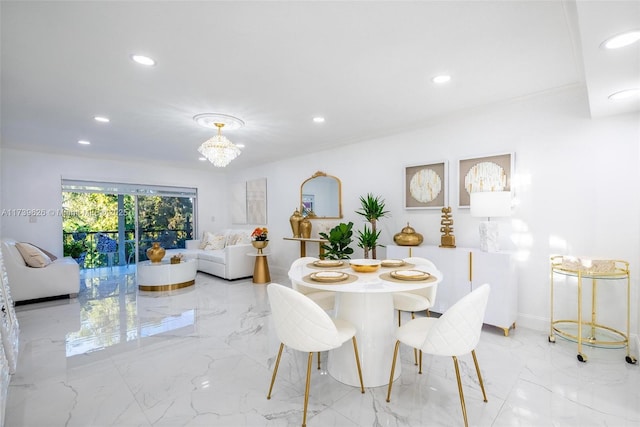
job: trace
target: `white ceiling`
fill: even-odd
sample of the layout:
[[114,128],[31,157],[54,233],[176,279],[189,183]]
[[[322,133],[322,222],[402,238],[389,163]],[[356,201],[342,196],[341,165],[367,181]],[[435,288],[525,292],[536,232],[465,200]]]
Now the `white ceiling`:
[[[210,163],[198,161],[197,147],[215,132],[198,126],[191,118],[198,113],[217,112],[238,116],[246,122],[245,128],[222,133],[247,147],[228,168],[246,167],[282,157],[334,147],[433,123],[444,116],[503,101],[577,85],[586,86],[593,118],[640,110],[638,99],[613,103],[606,96],[621,89],[640,86],[640,43],[612,52],[598,47],[605,38],[640,26],[640,1],[374,1],[288,1],[197,1],[141,2],[55,1],[4,1],[0,2],[1,34],[1,138],[2,146],[107,158],[167,162],[180,166],[215,169]],[[128,59],[131,53],[144,53],[158,60],[154,68],[144,68]],[[429,80],[440,73],[451,74],[452,82],[438,87]],[[95,123],[93,115],[109,116],[110,124]],[[311,122],[316,114],[326,117],[324,125]],[[91,146],[77,145],[79,139],[91,140]]]

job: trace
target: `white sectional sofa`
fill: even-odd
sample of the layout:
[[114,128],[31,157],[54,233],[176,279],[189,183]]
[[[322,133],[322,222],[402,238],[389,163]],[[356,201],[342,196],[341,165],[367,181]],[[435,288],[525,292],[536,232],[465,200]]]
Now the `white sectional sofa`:
[[57,258],[46,265],[38,268],[29,266],[16,246],[17,242],[13,239],[2,238],[2,254],[11,294],[15,302],[65,295],[76,297],[80,289],[79,266],[72,257]]
[[251,244],[251,230],[225,230],[217,233],[203,232],[203,239],[193,240],[186,240],[186,249],[171,249],[167,250],[163,260],[167,260],[172,256],[181,253],[186,258],[196,259],[198,263],[197,270],[229,280],[249,277],[253,276],[253,271],[255,258],[246,255],[255,250]]

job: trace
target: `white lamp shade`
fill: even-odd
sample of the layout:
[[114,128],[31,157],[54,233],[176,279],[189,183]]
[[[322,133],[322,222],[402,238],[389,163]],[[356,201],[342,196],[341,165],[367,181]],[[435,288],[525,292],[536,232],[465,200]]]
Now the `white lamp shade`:
[[474,192],[470,194],[470,213],[472,217],[484,217],[488,218],[493,217],[506,217],[511,216],[511,193],[508,191],[489,191],[485,192]]

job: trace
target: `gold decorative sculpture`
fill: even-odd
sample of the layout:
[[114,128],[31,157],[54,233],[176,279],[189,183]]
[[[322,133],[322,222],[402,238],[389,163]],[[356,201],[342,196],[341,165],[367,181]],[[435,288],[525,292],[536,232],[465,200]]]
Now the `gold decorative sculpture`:
[[451,207],[443,207],[442,210],[442,217],[441,224],[442,226],[440,230],[443,234],[441,237],[441,242],[440,247],[449,248],[455,248],[455,236],[452,235],[453,229],[453,220],[451,216]]

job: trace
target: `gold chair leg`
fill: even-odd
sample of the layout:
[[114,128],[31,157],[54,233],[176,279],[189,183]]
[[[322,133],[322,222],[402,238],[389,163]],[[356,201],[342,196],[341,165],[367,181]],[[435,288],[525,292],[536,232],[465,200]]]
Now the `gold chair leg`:
[[307,373],[305,391],[304,402],[302,427],[306,427],[306,423],[307,409],[309,397],[310,384],[312,364],[313,360],[313,352],[309,352],[308,359]]
[[353,345],[354,349],[355,357],[358,373],[361,386],[361,393],[365,393],[363,383],[363,379],[362,375],[361,368],[358,351],[357,343],[355,335],[352,338]]
[[422,374],[422,357],[423,355],[422,350],[419,350],[419,374]]
[[[418,365],[418,361],[417,350],[416,348],[413,349],[414,355],[414,365],[416,366]],[[415,318],[415,314],[416,313],[412,312],[411,313],[412,320],[416,319]]]
[[317,352],[317,360],[318,358],[317,365],[317,369],[320,370],[321,370],[321,353],[319,352]]
[[386,401],[390,403],[390,398],[392,387],[395,368],[400,341],[398,340],[395,345],[394,353],[392,363],[388,388],[388,392]]
[[452,356],[453,358],[456,374],[458,386],[460,400],[463,414],[464,422],[465,427],[468,427],[468,423],[466,409],[463,392],[460,374],[459,368],[458,361],[456,356]]
[[284,343],[281,343],[274,368],[274,373],[273,371],[272,379],[268,393],[267,398],[268,399],[270,399],[272,391],[280,361],[282,352],[284,347]]
[[401,325],[401,310],[398,310],[398,327],[402,326]]
[[489,401],[487,399],[485,390],[482,377],[480,371],[475,351],[475,350],[476,349],[472,350],[472,354],[476,370],[481,388],[483,394],[484,402],[485,402]]

